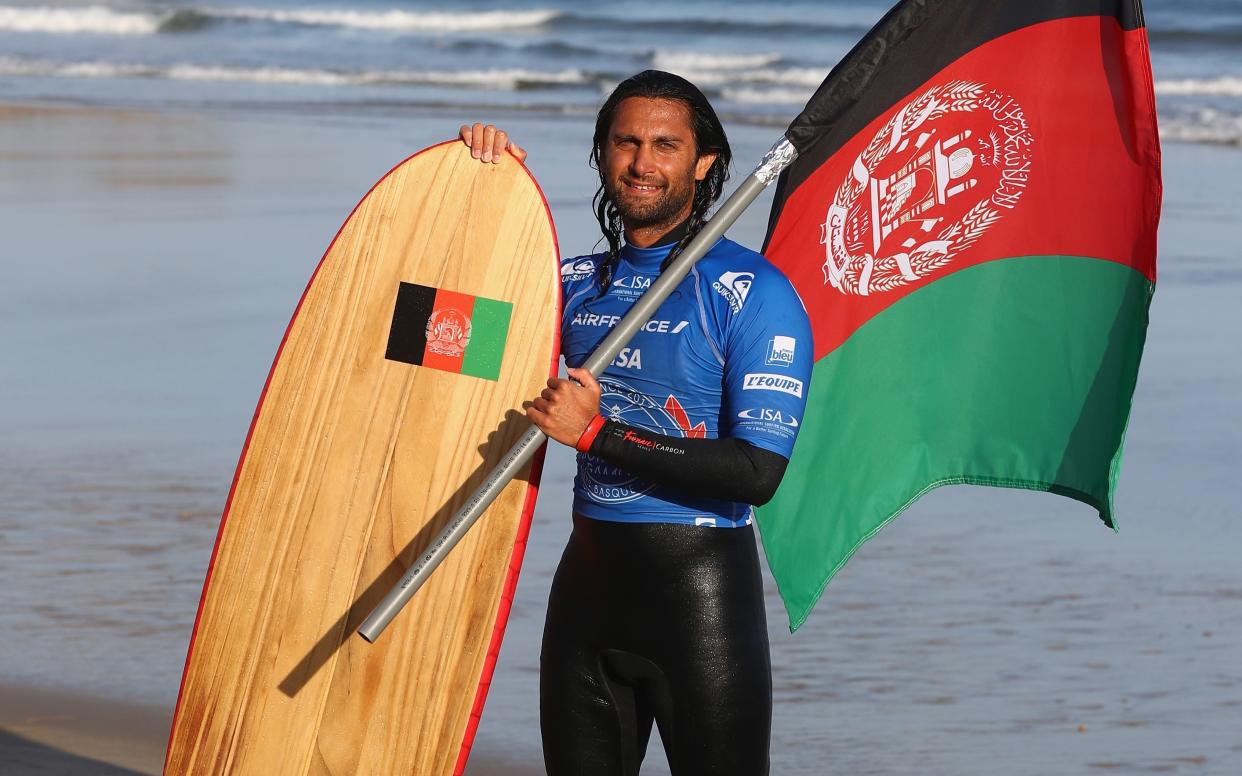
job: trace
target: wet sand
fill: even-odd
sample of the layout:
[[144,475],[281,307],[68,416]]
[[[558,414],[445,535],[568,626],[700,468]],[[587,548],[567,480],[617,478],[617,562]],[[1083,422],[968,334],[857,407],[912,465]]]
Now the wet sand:
[[[8,776],[124,776],[159,774],[162,768],[172,716],[172,708],[134,703],[125,703],[64,691],[21,686],[0,686],[0,772]],[[469,776],[536,776],[542,770],[503,763],[485,758],[473,758],[467,770]]]
[[171,717],[171,708],[120,702],[57,690],[12,685],[0,687],[0,772],[7,774],[41,774],[71,776],[128,776],[132,774],[157,774],[162,767]]

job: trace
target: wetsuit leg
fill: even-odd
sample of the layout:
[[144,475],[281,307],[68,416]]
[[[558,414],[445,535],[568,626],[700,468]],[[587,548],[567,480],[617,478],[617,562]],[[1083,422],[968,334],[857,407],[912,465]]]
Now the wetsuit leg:
[[657,719],[674,776],[761,776],[767,773],[771,709],[770,666],[758,558],[751,528],[715,529],[683,525],[610,523],[575,516],[575,527],[554,581],[545,630],[541,669],[541,720],[548,774],[635,774],[645,751],[652,715]]
[[540,718],[546,770],[549,776],[597,774],[604,776],[636,776],[647,746],[654,715],[646,698],[618,676],[604,660],[600,645],[609,642],[613,624],[601,603],[605,592],[602,578],[590,572],[597,547],[582,538],[580,529],[575,528],[554,578],[545,624],[540,673]]

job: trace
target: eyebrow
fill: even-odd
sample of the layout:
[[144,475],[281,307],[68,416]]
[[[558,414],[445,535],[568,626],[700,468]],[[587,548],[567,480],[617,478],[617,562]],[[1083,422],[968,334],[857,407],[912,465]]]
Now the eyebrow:
[[[677,136],[660,135],[651,139],[651,143],[658,143],[667,142],[680,144],[686,142],[685,139]],[[642,142],[640,137],[630,134],[617,134],[612,137],[614,142],[625,141],[629,141]]]

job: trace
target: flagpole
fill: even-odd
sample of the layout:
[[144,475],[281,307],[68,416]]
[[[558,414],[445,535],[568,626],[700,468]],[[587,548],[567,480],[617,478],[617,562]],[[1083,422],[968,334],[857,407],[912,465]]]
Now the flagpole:
[[[797,151],[787,138],[783,136],[765,155],[752,173],[732,194],[687,246],[659,276],[581,366],[597,377],[649,319],[688,274],[692,266],[711,249],[723,234],[758,196],[797,156]],[[538,428],[532,427],[512,447],[436,538],[363,622],[358,632],[367,642],[374,642],[435,569],[533,455],[547,437]]]

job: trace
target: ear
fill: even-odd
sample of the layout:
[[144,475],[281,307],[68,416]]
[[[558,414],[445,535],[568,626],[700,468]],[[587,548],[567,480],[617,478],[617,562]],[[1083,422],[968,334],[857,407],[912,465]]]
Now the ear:
[[718,157],[718,153],[706,153],[698,157],[696,164],[695,180],[700,181],[704,180],[712,165]]

